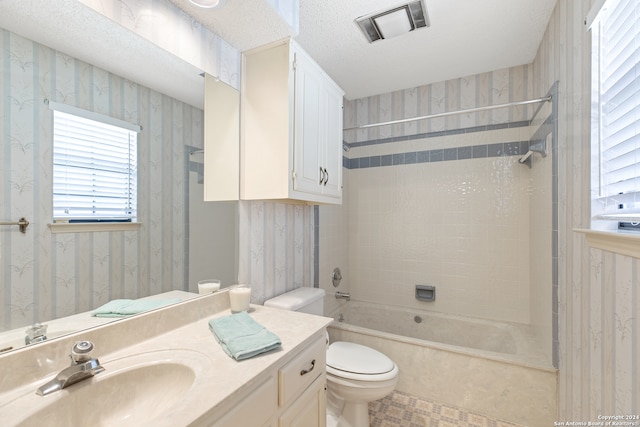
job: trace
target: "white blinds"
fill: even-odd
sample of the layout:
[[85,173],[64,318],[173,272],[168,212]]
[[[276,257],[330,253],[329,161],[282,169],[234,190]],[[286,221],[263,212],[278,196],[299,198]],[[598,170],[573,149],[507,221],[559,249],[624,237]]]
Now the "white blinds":
[[56,110],[54,109],[53,189],[53,212],[54,220],[79,220],[98,221],[131,220],[136,217],[137,201],[137,132],[118,126]]
[[594,48],[594,90],[592,102],[599,105],[599,109],[594,109],[594,119],[597,119],[597,128],[593,135],[599,139],[599,162],[600,172],[599,193],[596,201],[599,205],[600,217],[622,220],[640,220],[640,3],[636,0],[608,0],[596,18],[592,27]]

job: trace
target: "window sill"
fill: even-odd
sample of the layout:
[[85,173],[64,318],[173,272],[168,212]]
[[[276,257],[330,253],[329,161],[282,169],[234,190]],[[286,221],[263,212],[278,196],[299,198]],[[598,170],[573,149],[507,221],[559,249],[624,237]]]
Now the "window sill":
[[136,231],[141,225],[141,223],[135,222],[123,222],[121,223],[49,223],[48,226],[53,234],[64,233],[100,232],[125,231]]
[[575,232],[579,232],[585,234],[588,243],[591,247],[624,255],[640,258],[640,233],[620,231],[601,231],[586,229],[574,229]]

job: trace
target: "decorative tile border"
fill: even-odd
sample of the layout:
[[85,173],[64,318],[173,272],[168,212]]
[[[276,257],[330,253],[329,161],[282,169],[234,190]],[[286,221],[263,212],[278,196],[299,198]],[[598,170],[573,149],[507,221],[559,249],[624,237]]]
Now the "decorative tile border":
[[[350,169],[355,169],[386,166],[436,162],[480,158],[524,155],[528,150],[531,141],[515,141],[513,142],[488,144],[439,149],[355,158],[348,158],[343,156],[343,167]],[[441,131],[430,132],[351,143],[343,142],[347,147],[351,148],[407,141],[419,139],[431,138],[522,127],[526,127],[532,125],[530,120],[516,122],[487,125]]]
[[488,144],[429,150],[382,155],[371,156],[356,158],[350,158],[343,157],[343,167],[349,169],[356,169],[387,166],[403,165],[421,163],[432,163],[436,162],[483,158],[524,155],[528,150],[530,141],[516,141],[512,142]]

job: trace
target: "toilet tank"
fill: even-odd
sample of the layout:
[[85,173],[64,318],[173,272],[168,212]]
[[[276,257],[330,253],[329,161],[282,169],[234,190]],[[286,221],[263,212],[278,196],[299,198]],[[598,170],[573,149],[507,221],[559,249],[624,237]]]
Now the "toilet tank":
[[324,307],[324,298],[325,292],[323,289],[307,287],[301,287],[275,297],[264,302],[264,306],[265,306],[306,313],[319,315],[323,315]]

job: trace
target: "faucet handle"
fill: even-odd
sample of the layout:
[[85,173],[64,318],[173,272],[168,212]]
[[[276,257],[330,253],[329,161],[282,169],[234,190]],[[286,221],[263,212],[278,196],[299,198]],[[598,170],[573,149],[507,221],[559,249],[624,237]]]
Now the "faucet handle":
[[91,359],[90,353],[94,348],[94,344],[89,341],[77,341],[72,348],[70,356],[73,362],[77,364],[85,362]]
[[25,331],[25,344],[30,344],[34,343],[41,342],[47,339],[46,334],[48,325],[44,325],[40,322],[36,322],[30,327]]

